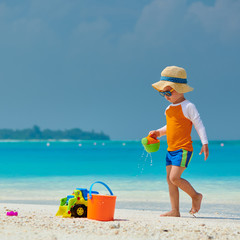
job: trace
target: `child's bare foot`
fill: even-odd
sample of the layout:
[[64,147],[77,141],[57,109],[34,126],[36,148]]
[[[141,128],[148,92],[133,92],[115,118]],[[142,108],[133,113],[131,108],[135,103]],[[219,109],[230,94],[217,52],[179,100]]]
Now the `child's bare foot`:
[[180,217],[180,212],[176,210],[172,210],[168,212],[160,215],[160,217]]
[[201,193],[198,193],[196,197],[192,198],[192,207],[190,211],[190,214],[194,214],[198,212],[200,210],[202,199],[203,197]]

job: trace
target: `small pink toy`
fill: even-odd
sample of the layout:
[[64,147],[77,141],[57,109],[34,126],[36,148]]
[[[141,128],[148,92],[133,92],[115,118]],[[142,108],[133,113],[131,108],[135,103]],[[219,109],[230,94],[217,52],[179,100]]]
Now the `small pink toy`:
[[8,211],[6,215],[9,216],[18,216],[18,212],[16,211],[17,212],[11,211],[9,213]]

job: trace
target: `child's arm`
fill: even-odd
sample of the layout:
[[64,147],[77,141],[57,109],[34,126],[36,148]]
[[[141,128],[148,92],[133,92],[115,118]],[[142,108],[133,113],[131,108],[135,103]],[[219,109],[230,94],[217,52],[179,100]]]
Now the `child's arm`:
[[166,124],[165,126],[157,130],[153,130],[149,132],[149,136],[155,138],[160,137],[166,135]]
[[202,147],[200,153],[199,152],[200,156],[203,152],[204,154],[204,159],[205,161],[208,157],[209,153],[208,145],[208,141],[206,131],[199,114],[194,104],[189,104],[188,107],[188,116],[189,118],[192,122],[199,136],[202,143]]

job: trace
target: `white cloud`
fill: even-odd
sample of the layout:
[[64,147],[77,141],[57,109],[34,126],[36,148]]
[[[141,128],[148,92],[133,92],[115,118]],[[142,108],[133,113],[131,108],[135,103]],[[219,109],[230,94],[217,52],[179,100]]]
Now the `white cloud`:
[[18,16],[21,12],[21,7],[20,7],[16,5],[10,7],[5,3],[0,3],[0,16],[1,20],[0,25],[3,25],[5,22],[10,21],[16,16]]
[[145,45],[148,44],[154,47],[161,46],[179,41],[189,42],[196,40],[197,42],[204,38],[209,38],[209,41],[218,42],[220,41],[225,43],[234,41],[236,38],[240,39],[240,1],[234,0],[216,0],[214,6],[209,6],[199,1],[188,4],[186,0],[155,0],[144,8],[137,22],[133,32],[122,37],[121,41]]
[[177,0],[170,0],[166,1],[162,0],[155,0],[149,5],[144,8],[136,26],[136,32],[140,32],[147,29],[151,32],[155,30],[157,32],[161,33],[162,30],[167,30],[168,26],[174,24],[178,23],[178,21],[174,21],[179,18],[180,22],[183,17],[184,16],[186,11],[185,0],[181,1]]
[[200,2],[193,3],[189,9],[189,14],[194,20],[198,20],[200,24],[208,34],[212,35],[215,34],[222,40],[226,41],[230,40],[230,41],[236,37],[239,39],[240,35],[240,1],[236,0],[216,0],[215,5],[213,6],[207,6]]
[[106,33],[109,30],[110,26],[109,22],[108,22],[104,19],[98,19],[98,20],[91,22],[81,22],[78,26],[75,32],[77,34],[81,35],[81,37],[83,37],[87,35],[90,35],[91,37],[95,36],[96,37],[100,37]]
[[77,5],[75,1],[55,0],[50,0],[52,1],[46,0],[32,0],[29,5],[29,8],[28,15],[34,17],[43,17],[48,19],[55,18],[62,18],[68,15],[76,6]]
[[186,1],[172,0],[165,1],[163,0],[155,0],[144,8],[141,15],[138,20],[136,24],[134,32],[123,37],[123,41],[131,40],[136,43],[141,42],[144,44],[150,44],[153,46],[158,46],[175,39],[171,38],[173,36],[177,37],[179,33],[179,29],[181,29],[183,24],[184,18],[184,14],[185,16],[187,10],[186,5]]
[[98,50],[98,52],[109,50],[110,47],[109,42],[109,35],[111,27],[110,23],[104,19],[97,19],[97,20],[89,22],[85,21],[79,23],[79,24],[73,32],[70,38],[70,43],[71,41],[70,48],[70,55],[76,55],[86,53],[84,54],[91,55],[91,52],[92,53],[96,54]]
[[0,17],[2,17],[6,15],[6,8],[5,4],[1,3],[0,6]]

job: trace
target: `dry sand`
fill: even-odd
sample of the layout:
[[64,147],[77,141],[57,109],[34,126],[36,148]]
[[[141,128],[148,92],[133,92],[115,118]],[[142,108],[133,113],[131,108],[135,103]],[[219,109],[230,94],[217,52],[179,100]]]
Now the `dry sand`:
[[[122,239],[126,240],[137,239],[145,240],[156,239],[211,239],[240,239],[240,218],[221,215],[216,213],[211,215],[199,214],[197,218],[194,218],[188,214],[184,215],[180,218],[162,218],[158,216],[163,212],[157,211],[129,210],[121,209],[116,209],[115,214],[115,221],[107,222],[102,222],[80,218],[64,218],[54,217],[58,209],[58,206],[44,205],[18,204],[8,204],[0,203],[0,240],[10,239],[20,240],[49,240],[62,240],[69,239],[73,240],[86,239]],[[17,210],[20,216],[6,216],[7,210]]]

